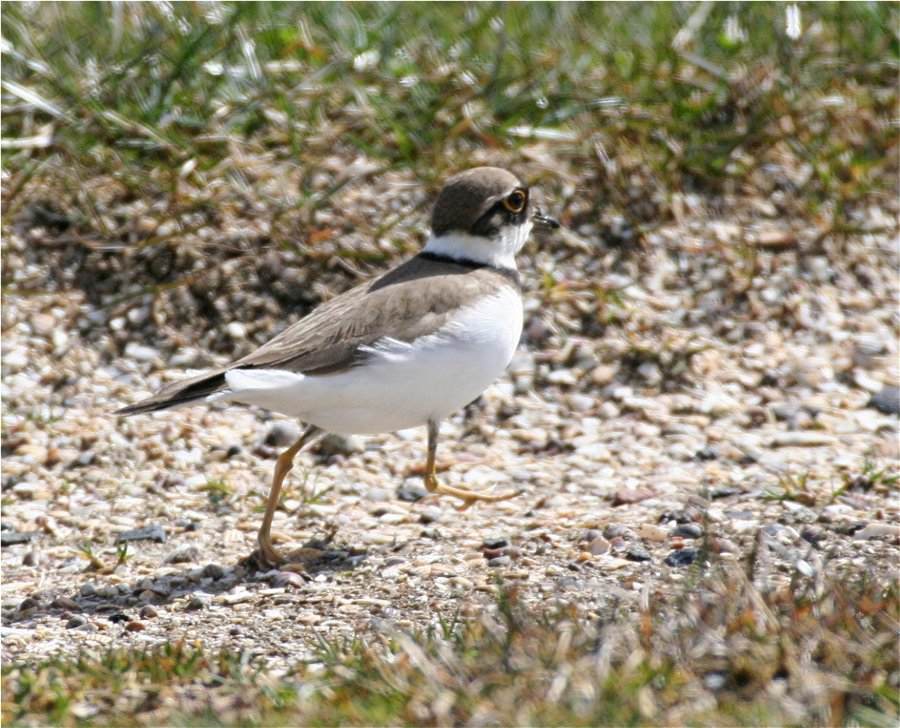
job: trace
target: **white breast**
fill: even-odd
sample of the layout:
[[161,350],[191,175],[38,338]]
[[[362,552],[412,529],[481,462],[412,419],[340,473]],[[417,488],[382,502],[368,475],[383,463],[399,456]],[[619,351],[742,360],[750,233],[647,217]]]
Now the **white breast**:
[[408,343],[389,338],[378,341],[368,349],[369,357],[364,364],[335,374],[310,376],[278,370],[234,370],[226,374],[229,391],[215,397],[256,405],[294,417],[332,432],[370,434],[392,431],[425,424],[430,419],[441,419],[478,397],[507,367],[516,348],[522,331],[523,315],[521,298],[512,287],[504,286],[494,294],[483,298],[464,308],[437,332]]

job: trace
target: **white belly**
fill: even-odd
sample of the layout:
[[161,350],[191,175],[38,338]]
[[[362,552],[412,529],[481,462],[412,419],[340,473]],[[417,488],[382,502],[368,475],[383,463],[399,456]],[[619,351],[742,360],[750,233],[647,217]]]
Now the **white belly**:
[[368,350],[370,355],[365,364],[335,374],[310,376],[279,370],[232,370],[225,375],[230,390],[213,397],[255,405],[291,416],[331,432],[346,434],[374,434],[423,425],[431,419],[441,419],[478,397],[508,366],[519,340],[523,323],[521,299],[514,289],[504,287],[496,294],[482,299],[474,305],[461,310],[460,315],[434,334],[406,343],[388,338],[378,341]]

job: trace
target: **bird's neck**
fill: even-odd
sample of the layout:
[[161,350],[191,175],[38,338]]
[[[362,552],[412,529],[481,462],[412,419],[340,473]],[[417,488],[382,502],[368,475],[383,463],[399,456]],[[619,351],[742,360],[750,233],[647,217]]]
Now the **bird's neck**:
[[493,268],[517,271],[515,257],[527,239],[530,229],[530,225],[502,228],[496,237],[489,238],[462,232],[452,232],[430,237],[422,252],[451,259],[471,261]]

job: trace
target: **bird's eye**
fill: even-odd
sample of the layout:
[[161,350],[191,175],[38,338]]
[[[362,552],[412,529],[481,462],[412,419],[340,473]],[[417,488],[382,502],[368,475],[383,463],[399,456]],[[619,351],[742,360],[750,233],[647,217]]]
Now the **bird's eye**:
[[521,190],[516,190],[503,200],[504,206],[510,211],[517,214],[523,210],[527,201],[527,195]]

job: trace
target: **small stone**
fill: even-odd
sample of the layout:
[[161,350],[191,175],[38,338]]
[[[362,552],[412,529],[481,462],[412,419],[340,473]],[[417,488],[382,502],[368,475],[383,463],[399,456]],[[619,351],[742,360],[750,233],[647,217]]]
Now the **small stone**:
[[32,597],[26,597],[18,606],[18,611],[26,611],[32,609],[39,606],[40,602],[36,599]]
[[192,544],[187,544],[178,548],[169,555],[165,560],[166,563],[174,563],[172,564],[195,562],[200,558],[200,551],[198,547]]
[[140,609],[139,616],[143,619],[152,619],[158,617],[158,612],[153,606],[149,605],[145,605]]
[[122,612],[118,612],[110,615],[106,618],[111,622],[116,623],[126,622],[130,621],[130,617],[126,614]]
[[492,568],[507,566],[511,564],[511,559],[507,556],[499,556],[488,560],[487,565]]
[[853,535],[854,540],[886,539],[895,542],[900,538],[900,526],[886,523],[870,523],[860,530],[856,531]]
[[703,530],[699,525],[690,523],[678,525],[672,532],[673,537],[674,536],[693,539],[700,538],[703,534]]
[[148,526],[127,531],[120,533],[116,538],[116,544],[136,541],[147,540],[160,543],[164,543],[166,539],[166,533],[162,526],[157,524],[153,524]]
[[225,332],[231,339],[240,340],[246,338],[246,327],[240,322],[235,321],[228,323],[225,327]]
[[397,488],[396,495],[399,500],[406,502],[417,502],[426,496],[428,492],[423,486],[417,483],[406,481]]
[[735,542],[725,538],[715,538],[711,540],[711,549],[717,553],[736,553],[740,550],[738,546]]
[[612,382],[617,372],[617,368],[609,365],[599,365],[592,370],[590,376],[592,383],[599,387],[604,387]]
[[609,542],[604,537],[598,537],[592,540],[588,546],[588,551],[594,555],[600,555],[608,552],[610,548]]
[[96,453],[88,449],[87,451],[81,452],[70,465],[72,467],[86,467],[92,464],[96,458]]
[[738,495],[742,493],[741,489],[729,486],[724,486],[713,489],[710,494],[711,498],[716,499],[726,498],[731,496]]
[[207,606],[204,600],[197,596],[193,596],[185,607],[186,611],[198,611],[203,609]]
[[441,509],[437,507],[427,507],[422,510],[419,516],[419,522],[425,525],[427,525],[438,521],[442,514]]
[[263,441],[266,446],[277,448],[286,447],[295,443],[299,438],[301,433],[298,425],[291,421],[277,421],[272,423],[267,432]]
[[650,554],[646,549],[639,545],[631,545],[625,553],[625,558],[631,561],[640,562],[646,562],[651,560],[652,558]]
[[334,433],[329,433],[320,440],[318,447],[319,452],[326,455],[350,455],[364,451],[365,447],[363,441],[359,437],[351,435],[342,435]]
[[655,493],[648,488],[639,487],[635,488],[630,488],[624,487],[616,490],[612,499],[612,506],[615,507],[623,505],[637,503],[654,497]]
[[142,622],[138,621],[131,621],[126,624],[125,629],[130,632],[136,632],[145,630],[146,626]]
[[77,615],[73,615],[66,623],[66,629],[73,629],[81,627],[87,624],[87,620],[83,616]]
[[35,532],[26,532],[4,531],[0,533],[0,546],[4,547],[28,543],[34,539],[38,534]]
[[800,558],[795,565],[796,569],[802,574],[807,577],[811,577],[815,572],[814,568],[806,561]]
[[695,458],[701,462],[712,461],[718,459],[718,452],[716,448],[712,446],[706,446],[695,452]]
[[669,566],[676,567],[688,566],[695,561],[697,554],[697,550],[690,548],[685,548],[678,550],[674,550],[665,558],[664,563]]
[[626,538],[632,535],[631,531],[624,525],[616,523],[610,523],[605,526],[603,530],[603,538],[611,540],[617,538]]
[[274,588],[285,588],[289,587],[296,588],[301,588],[306,585],[308,577],[305,577],[304,574],[293,571],[276,571],[269,581],[270,586]]
[[510,544],[507,538],[500,536],[492,536],[485,539],[482,544],[482,548],[487,549],[501,549],[506,547]]
[[667,532],[663,528],[650,524],[643,524],[639,527],[638,534],[642,539],[644,539],[655,542],[661,542],[667,540],[668,536]]
[[776,433],[773,438],[771,444],[774,447],[813,447],[835,445],[839,442],[833,436],[827,433],[819,431],[791,431]]
[[558,369],[549,373],[546,378],[549,383],[569,387],[573,387],[577,385],[577,380],[571,370],[567,369]]
[[723,416],[738,409],[740,405],[736,399],[721,391],[716,390],[707,393],[698,408],[701,413],[715,417]]
[[614,419],[620,416],[621,413],[619,408],[612,402],[607,401],[602,403],[599,409],[599,415],[606,420]]
[[159,352],[155,349],[146,345],[142,345],[132,341],[127,344],[124,351],[126,357],[143,362],[151,362],[159,358]]
[[218,580],[224,578],[226,571],[221,565],[210,563],[203,567],[202,574],[203,577],[210,578],[214,580]]
[[579,412],[587,412],[593,409],[596,404],[596,400],[592,397],[581,393],[573,393],[568,396],[569,407],[574,411]]
[[804,540],[813,545],[817,545],[825,538],[825,533],[820,529],[807,526],[801,530],[801,536]]
[[80,589],[80,595],[87,597],[91,597],[96,596],[97,592],[96,587],[89,582],[82,585]]
[[900,387],[892,386],[885,386],[877,393],[872,396],[868,402],[867,406],[875,409],[884,414],[891,415],[900,415]]
[[65,596],[61,596],[54,599],[50,606],[54,608],[67,610],[68,611],[80,611],[81,607],[75,600]]

